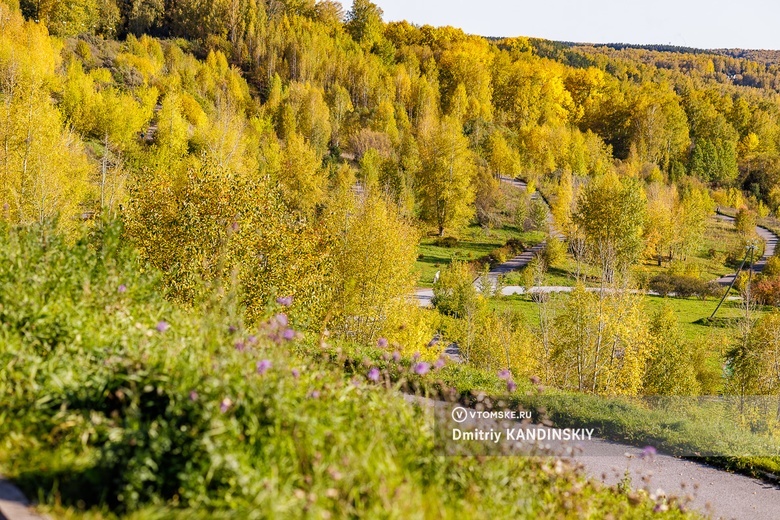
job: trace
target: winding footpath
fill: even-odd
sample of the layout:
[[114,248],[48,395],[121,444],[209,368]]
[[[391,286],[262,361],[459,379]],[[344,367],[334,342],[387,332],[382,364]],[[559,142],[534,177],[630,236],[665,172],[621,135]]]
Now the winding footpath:
[[[488,280],[495,286],[499,277],[514,271],[521,269],[530,263],[532,259],[542,251],[546,245],[546,241],[542,241],[505,262],[494,266],[488,272]],[[419,288],[415,290],[415,296],[421,306],[426,307],[432,306],[433,290],[430,288]],[[513,186],[523,191],[527,190],[527,183],[523,181],[506,177],[501,177],[501,182],[508,185]],[[559,239],[563,239],[563,235],[556,231],[553,225],[552,215],[548,212],[547,220],[551,235]],[[522,294],[522,292],[510,292],[524,289],[518,286],[509,286],[502,289],[502,294],[506,295],[513,294]],[[531,196],[531,200],[543,200],[546,206],[546,202],[541,196],[537,190]],[[475,287],[480,288],[480,282],[478,278],[474,282]]]
[[[753,272],[761,272],[765,266],[768,259],[774,255],[778,241],[778,236],[768,229],[761,226],[756,226],[756,233],[766,243],[764,253],[753,265]],[[733,273],[717,279],[717,282],[722,285],[727,285],[731,284],[737,273]],[[725,222],[734,223],[736,218],[718,212],[716,218]]]

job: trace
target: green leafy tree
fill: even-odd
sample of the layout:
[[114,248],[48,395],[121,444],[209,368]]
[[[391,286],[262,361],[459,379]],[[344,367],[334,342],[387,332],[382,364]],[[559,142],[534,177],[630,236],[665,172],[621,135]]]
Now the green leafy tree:
[[642,239],[646,213],[646,200],[644,192],[637,180],[630,178],[620,178],[614,174],[607,174],[591,181],[581,192],[574,221],[583,232],[591,260],[600,267],[605,281],[612,282],[615,274],[624,271],[638,259],[645,245]]
[[666,305],[652,317],[649,330],[652,347],[652,352],[648,361],[647,368],[643,376],[643,387],[646,395],[672,395],[691,396],[699,394],[700,389],[694,364],[694,356],[691,350],[691,345],[682,337],[677,318],[671,305]]
[[473,181],[475,170],[472,154],[468,147],[468,142],[456,120],[445,118],[437,129],[430,135],[423,137],[420,142],[422,166],[419,176],[418,187],[423,219],[436,227],[440,236],[444,235],[445,229],[458,230],[469,222],[473,214],[473,203],[475,195]]

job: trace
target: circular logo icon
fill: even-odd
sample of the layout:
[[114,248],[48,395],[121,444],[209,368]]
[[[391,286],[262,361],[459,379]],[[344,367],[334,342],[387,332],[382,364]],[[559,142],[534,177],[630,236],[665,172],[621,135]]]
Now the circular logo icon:
[[451,414],[452,418],[456,423],[460,423],[464,422],[467,418],[468,413],[466,409],[462,407],[457,407],[453,409]]

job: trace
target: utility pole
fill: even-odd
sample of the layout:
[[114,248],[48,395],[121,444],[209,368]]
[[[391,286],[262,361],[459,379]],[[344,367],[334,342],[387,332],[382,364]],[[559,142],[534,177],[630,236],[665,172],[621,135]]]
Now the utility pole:
[[749,271],[749,277],[747,293],[748,300],[750,296],[750,285],[752,281],[752,275],[753,253],[756,246],[754,243],[750,243],[746,249],[746,254],[737,271],[732,281],[710,317],[710,320],[712,320],[735,283],[738,276],[749,257],[750,258]]

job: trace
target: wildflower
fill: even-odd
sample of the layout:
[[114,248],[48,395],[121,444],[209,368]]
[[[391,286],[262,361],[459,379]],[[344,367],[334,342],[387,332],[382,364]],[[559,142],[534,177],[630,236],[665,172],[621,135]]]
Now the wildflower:
[[426,374],[429,370],[430,369],[430,365],[429,364],[424,362],[419,362],[421,363],[417,363],[414,367],[414,373],[418,375],[422,375]]
[[440,357],[433,365],[434,369],[440,369],[445,366],[446,362],[446,360],[444,357]]
[[510,380],[507,381],[507,391],[511,393],[512,392],[514,392],[517,388],[517,386],[515,382],[510,379]]
[[534,375],[530,377],[530,382],[535,385],[538,385],[541,381],[539,377]]
[[498,377],[503,380],[509,380],[511,377],[511,372],[507,369],[503,369],[498,372]]
[[247,339],[247,342],[252,345],[256,344],[257,342],[257,337],[254,335],[249,335]]
[[367,376],[369,380],[375,382],[379,381],[380,377],[380,371],[375,367],[370,369]]
[[393,361],[397,363],[399,362],[401,358],[401,354],[397,351],[395,351],[392,356]]
[[118,290],[119,293],[125,293],[127,289],[127,288],[125,284],[120,284],[122,285],[119,285],[117,290]]
[[237,232],[239,229],[239,225],[238,223],[234,221],[231,226],[231,230],[234,232]]
[[166,321],[162,320],[157,323],[156,327],[155,327],[158,332],[163,333],[168,330],[170,326]]
[[292,329],[287,328],[282,334],[282,338],[288,341],[292,340],[295,338],[296,332]]
[[377,342],[377,346],[380,348],[384,348],[388,345],[388,341],[386,338],[382,337],[380,337]]
[[221,401],[220,408],[221,413],[226,413],[232,405],[232,400],[226,397]]
[[245,349],[245,343],[242,341],[237,341],[235,344],[235,349],[240,352],[244,351]]
[[292,376],[296,379],[298,379],[300,376],[300,371],[297,369],[295,368],[291,370]]
[[231,325],[228,327],[228,331],[230,334],[234,334],[237,330],[237,327],[233,326],[235,325]]
[[286,307],[290,306],[292,302],[292,296],[288,296],[284,297],[280,297],[276,299],[277,304]]
[[412,357],[413,359],[413,361],[417,361],[420,357],[420,353],[419,352],[415,352]]
[[657,451],[655,447],[651,446],[645,446],[642,451],[640,458],[645,459],[652,459],[657,453]]
[[281,327],[285,327],[287,326],[289,321],[287,315],[284,313],[278,313],[274,318],[275,321],[277,325]]
[[320,392],[316,390],[313,391],[309,393],[309,397],[316,399],[320,397]]
[[190,390],[189,397],[190,401],[197,401],[199,396],[198,397],[198,393],[196,391],[192,390],[191,392]]
[[271,369],[271,362],[265,359],[260,361],[256,362],[256,367],[257,373],[261,375],[265,373],[270,367]]

